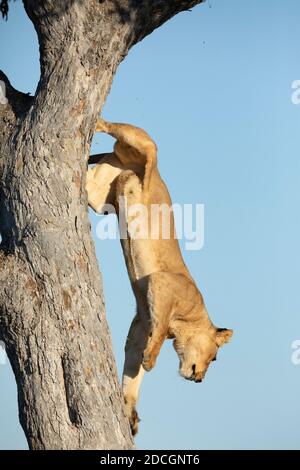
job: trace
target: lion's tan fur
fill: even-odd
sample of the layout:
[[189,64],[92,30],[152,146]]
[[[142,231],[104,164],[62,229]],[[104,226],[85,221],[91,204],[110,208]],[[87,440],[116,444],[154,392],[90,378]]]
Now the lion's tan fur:
[[[155,227],[150,216],[152,204],[165,204],[171,208],[171,199],[167,188],[160,176],[157,166],[157,150],[156,145],[146,132],[131,125],[109,123],[101,119],[97,123],[96,131],[105,132],[116,138],[114,152],[107,155],[88,171],[87,180],[87,188],[89,204],[97,213],[102,213],[106,204],[113,204],[119,216],[119,197],[126,197],[129,208],[135,204],[141,204],[148,209],[148,227],[147,236],[139,239],[129,236],[121,241],[128,272],[137,303],[137,312],[130,328],[125,349],[126,353],[123,376],[123,391],[128,415],[133,433],[137,432],[138,418],[135,408],[144,371],[152,369],[165,338],[174,338],[174,347],[180,359],[180,374],[187,379],[198,382],[202,380],[211,361],[215,359],[219,347],[230,339],[233,330],[218,329],[213,325],[207,313],[203,299],[183,260],[175,233],[173,213],[171,213],[171,225],[170,236],[167,240],[162,237],[161,220],[159,224],[159,234],[157,239],[151,238],[151,232]],[[127,229],[132,221],[127,219]]]

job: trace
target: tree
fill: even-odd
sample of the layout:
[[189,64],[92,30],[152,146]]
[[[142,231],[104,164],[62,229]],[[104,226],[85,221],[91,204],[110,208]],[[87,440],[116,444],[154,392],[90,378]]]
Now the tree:
[[105,318],[101,279],[90,234],[85,187],[85,176],[90,147],[96,120],[108,93],[117,68],[132,46],[177,13],[199,4],[204,0],[68,0],[61,2],[53,0],[23,0],[24,7],[39,36],[41,74],[35,97],[31,97],[14,89],[4,73],[0,71],[0,78],[5,84],[8,103],[0,105],[0,231],[2,238],[0,250],[0,340],[4,341],[17,383],[20,421],[31,449],[88,449],[131,448],[133,444],[125,414],[112,351],[110,337]]

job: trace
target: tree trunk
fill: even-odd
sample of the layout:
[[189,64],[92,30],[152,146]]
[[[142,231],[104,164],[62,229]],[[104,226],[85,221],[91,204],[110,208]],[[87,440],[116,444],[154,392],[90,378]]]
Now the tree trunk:
[[53,0],[24,0],[24,6],[37,31],[40,45],[41,76],[35,97],[30,97],[15,90],[1,71],[0,77],[6,84],[8,104],[0,106],[0,232],[3,240],[0,249],[0,340],[4,341],[17,382],[20,420],[31,449],[127,449],[133,446],[116,372],[109,331],[105,320],[101,279],[90,234],[85,187],[85,174],[91,141],[97,116],[109,91],[116,68],[132,46],[173,15],[202,1],[108,0],[67,0],[60,2]]

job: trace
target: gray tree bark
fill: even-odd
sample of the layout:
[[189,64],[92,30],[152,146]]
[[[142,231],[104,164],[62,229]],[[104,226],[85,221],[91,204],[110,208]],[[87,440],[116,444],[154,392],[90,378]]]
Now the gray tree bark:
[[31,449],[128,449],[134,446],[125,414],[112,351],[110,335],[105,318],[101,279],[90,234],[85,187],[85,175],[90,146],[96,120],[105,100],[118,65],[132,46],[178,12],[188,9],[203,1],[149,0],[44,0],[24,0],[24,7],[37,32],[40,46],[41,75],[35,97],[30,97],[14,89],[5,75],[0,71],[0,79],[6,83],[8,104],[0,106],[0,231],[2,238],[0,249],[0,340],[4,341],[17,383],[20,421]]

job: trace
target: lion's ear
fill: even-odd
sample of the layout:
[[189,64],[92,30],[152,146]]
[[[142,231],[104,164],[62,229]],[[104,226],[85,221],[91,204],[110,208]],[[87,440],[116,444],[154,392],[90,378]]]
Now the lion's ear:
[[233,331],[232,329],[221,328],[217,328],[216,335],[216,342],[219,347],[230,341],[231,337],[232,337]]

